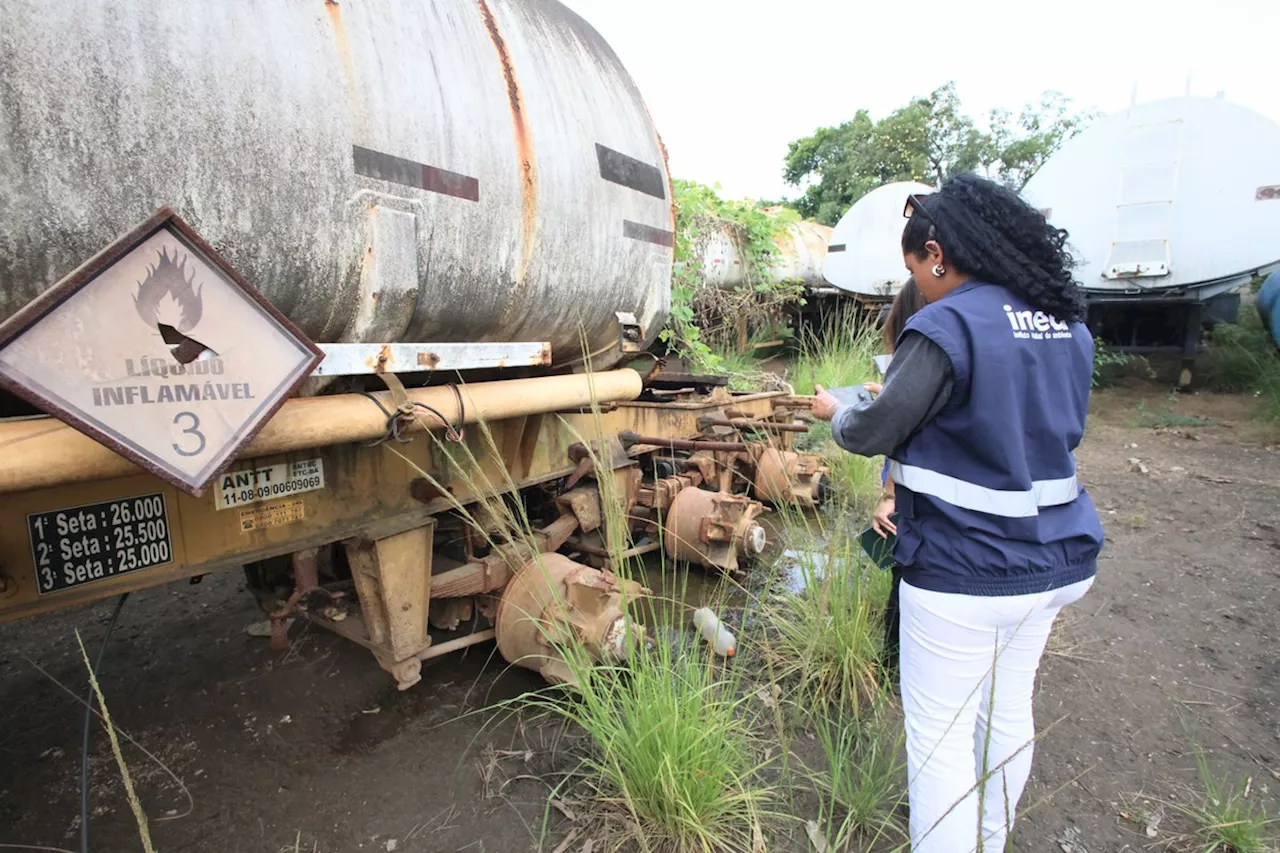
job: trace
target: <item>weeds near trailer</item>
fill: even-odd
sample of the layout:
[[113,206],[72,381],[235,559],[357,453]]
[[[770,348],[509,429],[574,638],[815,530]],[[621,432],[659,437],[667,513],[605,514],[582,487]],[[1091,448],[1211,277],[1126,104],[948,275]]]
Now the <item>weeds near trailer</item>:
[[1246,306],[1241,309],[1238,324],[1221,324],[1215,327],[1203,375],[1205,387],[1214,391],[1228,393],[1250,393],[1261,399],[1258,415],[1265,420],[1280,420],[1280,358],[1274,341],[1264,327],[1256,307]]
[[581,654],[570,657],[577,684],[574,702],[540,696],[528,699],[529,704],[577,724],[588,734],[592,747],[582,766],[581,777],[605,812],[608,835],[619,845],[631,842],[643,850],[698,851],[743,851],[757,849],[775,792],[759,781],[762,760],[736,669],[726,673],[703,645],[672,633],[634,657],[627,668],[599,667]]
[[[855,311],[837,311],[825,317],[819,332],[807,331],[801,336],[793,381],[795,394],[814,395],[817,386],[834,388],[881,380],[873,358],[883,350],[880,332],[869,324],[861,323]],[[845,452],[835,445],[829,424],[815,422],[808,437],[799,445],[810,452],[820,453],[832,472],[831,479],[833,487],[855,511],[864,514],[870,511],[873,500],[880,488],[880,461]]]
[[822,798],[817,829],[828,828],[821,836],[830,850],[844,850],[856,835],[870,844],[904,839],[903,831],[895,812],[905,799],[905,766],[901,758],[904,739],[900,721],[892,713],[886,696],[875,709],[859,717],[843,711],[824,710],[815,716],[814,729],[826,767],[809,775]]
[[1095,340],[1091,385],[1093,389],[1103,389],[1112,387],[1127,370],[1135,366],[1139,366],[1153,379],[1155,375],[1146,359],[1141,356],[1111,349],[1100,340]]
[[884,461],[879,457],[866,457],[846,452],[835,444],[829,423],[819,421],[812,424],[809,433],[796,443],[797,450],[819,454],[830,470],[830,485],[837,499],[837,503],[844,511],[860,516],[869,516],[882,487],[881,476]]
[[770,627],[763,651],[778,682],[795,686],[790,690],[802,707],[833,707],[850,709],[855,715],[872,706],[881,692],[879,662],[882,649],[883,614],[891,580],[889,574],[864,563],[853,538],[837,533],[824,543],[814,542],[794,551],[799,589],[774,596],[763,606],[763,622]]
[[[773,790],[759,781],[762,762],[742,685],[741,669],[724,669],[705,643],[684,633],[684,607],[678,606],[673,616],[663,618],[654,608],[653,642],[639,645],[624,667],[600,666],[579,645],[561,648],[576,685],[572,700],[529,697],[528,704],[576,724],[587,733],[592,747],[583,760],[581,776],[606,815],[606,831],[620,843],[634,842],[641,850],[700,851],[740,851],[760,849]],[[637,577],[640,568],[621,555],[629,545],[630,521],[613,476],[598,477],[607,549],[613,566],[622,576]],[[608,460],[597,457],[603,438],[585,443],[599,472],[612,470]],[[600,412],[592,406],[595,435],[606,435]]]
[[[745,330],[784,326],[782,319],[791,305],[803,303],[803,287],[794,280],[774,281],[772,270],[779,254],[778,240],[798,217],[793,211],[768,211],[751,201],[727,201],[720,198],[714,188],[689,181],[673,180],[673,197],[676,213],[672,302],[661,340],[692,363],[696,371],[712,371],[722,368],[722,352],[741,352]],[[728,236],[740,255],[742,284],[729,288],[707,279],[703,259],[711,240]]]
[[116,731],[112,722],[105,700],[82,639],[76,630],[76,637],[89,677],[90,682],[100,708],[103,722],[108,734],[111,747],[120,771],[127,798],[138,827],[139,834],[145,853],[154,853],[148,826],[147,818],[134,789],[132,779],[122,753]]
[[797,394],[813,394],[817,384],[828,388],[847,386],[881,379],[873,358],[884,350],[880,331],[869,324],[860,322],[858,313],[851,310],[837,310],[825,316],[819,331],[805,330],[799,338],[799,352],[794,373],[794,386]]
[[749,352],[740,353],[729,351],[717,354],[716,372],[728,377],[730,390],[745,391],[758,390],[765,382],[767,375],[759,360]]
[[[550,687],[497,706],[543,713],[573,724],[586,735],[578,766],[552,787],[547,814],[569,796],[593,808],[572,805],[576,832],[646,851],[739,853],[764,849],[766,834],[787,823],[777,805],[783,788],[798,781],[789,764],[796,720],[785,719],[783,707],[809,710],[807,695],[833,704],[854,696],[849,713],[830,717],[819,737],[827,757],[814,765],[813,785],[825,802],[823,821],[845,835],[892,834],[885,806],[902,787],[895,776],[898,750],[875,714],[882,610],[889,576],[863,567],[856,554],[856,540],[822,530],[827,520],[782,510],[816,544],[803,555],[806,591],[759,604],[755,628],[742,628],[741,647],[748,659],[719,660],[702,639],[687,632],[688,609],[678,601],[673,614],[652,607],[650,643],[628,643],[625,667],[594,660],[586,648],[547,630],[548,642],[567,663],[572,691]],[[432,453],[438,461],[428,473],[391,446],[419,476],[430,482],[467,524],[484,519],[485,539],[511,557],[511,570],[538,565],[538,533],[525,505],[518,495],[517,476],[497,462],[500,443],[482,421],[467,442],[450,443],[432,432]],[[588,422],[565,439],[582,443],[594,463],[602,510],[601,541],[610,567],[622,577],[639,578],[640,568],[622,554],[630,547],[632,521],[625,512],[625,476],[612,477],[614,448],[600,406],[592,404]],[[769,608],[776,607],[789,631],[775,630]],[[864,463],[866,476],[878,489],[877,464]]]

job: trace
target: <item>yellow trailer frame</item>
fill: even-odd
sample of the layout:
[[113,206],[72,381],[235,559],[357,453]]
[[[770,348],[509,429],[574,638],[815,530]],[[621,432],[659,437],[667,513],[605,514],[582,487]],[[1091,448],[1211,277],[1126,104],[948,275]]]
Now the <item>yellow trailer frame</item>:
[[[309,611],[306,616],[369,648],[404,688],[418,680],[421,660],[448,649],[432,649],[429,622],[433,588],[443,577],[438,568],[433,578],[433,531],[436,517],[462,504],[563,479],[589,466],[580,450],[587,444],[626,435],[691,440],[735,437],[732,423],[779,423],[800,406],[781,393],[731,394],[722,387],[706,393],[687,392],[659,402],[639,402],[640,380],[633,370],[608,373],[480,383],[461,389],[457,407],[444,416],[473,422],[461,443],[453,444],[434,431],[406,443],[326,443],[332,435],[352,436],[350,421],[333,430],[313,422],[299,439],[295,413],[287,406],[219,480],[235,493],[236,483],[252,487],[253,472],[280,466],[322,472],[323,486],[231,505],[218,489],[196,498],[149,474],[52,419],[0,423],[0,444],[7,454],[0,475],[0,622],[41,614],[183,579],[292,555],[295,573],[320,548],[340,542],[351,566],[360,611],[339,622]],[[169,557],[157,564],[92,579],[92,567],[74,585],[42,591],[40,558],[53,541],[64,550],[53,561],[64,573],[93,562],[93,550],[115,545],[128,525],[100,524],[109,513],[138,518],[131,530],[157,533],[156,496],[162,497],[170,553],[160,554],[155,544],[145,545],[147,558]],[[365,434],[379,432],[391,399],[351,394],[328,399],[326,412],[352,411],[365,420]],[[434,597],[493,593],[510,579],[510,572],[473,580],[456,568]],[[523,396],[536,389],[552,404],[572,397],[586,387],[590,403],[541,412]],[[660,446],[634,442],[610,466],[621,467]],[[718,475],[725,492],[746,490],[726,465]],[[22,488],[23,478],[62,483]],[[778,433],[779,447],[790,447],[791,432]],[[49,466],[32,466],[31,457],[50,457]],[[36,541],[42,518],[50,541]],[[431,388],[407,392],[419,396],[446,390]],[[290,447],[286,452],[256,453],[263,448]],[[470,572],[490,574],[490,569],[472,566]],[[428,417],[415,426],[437,425]]]

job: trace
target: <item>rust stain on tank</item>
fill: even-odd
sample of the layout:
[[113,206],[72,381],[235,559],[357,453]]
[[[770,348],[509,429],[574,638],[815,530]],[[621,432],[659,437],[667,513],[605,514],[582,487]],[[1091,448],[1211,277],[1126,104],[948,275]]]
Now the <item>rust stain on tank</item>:
[[377,356],[366,360],[365,365],[371,369],[374,373],[384,373],[392,359],[391,345],[387,344],[381,347]]
[[355,66],[351,56],[343,22],[339,0],[324,0],[325,11],[334,35],[334,41],[343,69],[350,112],[358,127],[363,126],[363,107],[359,94]]
[[[516,281],[517,291],[524,285],[536,233],[537,219],[537,186],[538,180],[533,147],[526,121],[521,92],[505,41],[497,25],[496,19],[485,0],[477,0],[487,30],[498,56],[506,84],[513,126],[517,157],[522,173],[522,241],[521,254]],[[516,302],[513,298],[509,311],[515,308]]]
[[439,363],[440,358],[435,352],[419,352],[417,355],[417,362],[419,366],[423,366],[431,369],[435,369]]

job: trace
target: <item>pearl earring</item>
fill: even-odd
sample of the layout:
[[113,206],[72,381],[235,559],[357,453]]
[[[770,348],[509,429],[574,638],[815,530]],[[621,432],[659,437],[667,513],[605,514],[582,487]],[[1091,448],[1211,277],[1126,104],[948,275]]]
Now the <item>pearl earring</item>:
[[945,275],[946,271],[943,265],[940,263],[934,265],[932,269],[932,273],[934,277],[939,278],[943,277]]

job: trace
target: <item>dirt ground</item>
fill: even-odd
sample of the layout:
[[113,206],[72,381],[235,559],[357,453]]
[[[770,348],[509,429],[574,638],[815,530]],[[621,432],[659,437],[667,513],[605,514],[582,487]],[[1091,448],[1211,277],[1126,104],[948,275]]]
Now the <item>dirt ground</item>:
[[[547,784],[534,778],[566,763],[556,729],[479,709],[542,685],[533,673],[506,668],[486,644],[429,665],[419,686],[400,694],[364,651],[323,631],[305,630],[283,658],[243,630],[260,616],[237,574],[135,594],[126,604],[103,666],[102,681],[114,721],[159,761],[126,742],[123,749],[159,851],[341,851],[514,851],[536,849],[544,818]],[[1018,850],[1117,853],[1171,840],[1178,827],[1172,814],[1146,833],[1158,806],[1195,778],[1184,717],[1220,772],[1251,780],[1250,791],[1274,812],[1280,781],[1280,620],[1280,447],[1247,417],[1251,400],[1203,395],[1169,396],[1155,385],[1098,394],[1079,468],[1104,517],[1108,540],[1095,589],[1065,617],[1044,664],[1036,708],[1043,737],[1015,839]],[[96,654],[112,605],[104,604],[0,627],[0,849],[78,849],[81,706],[53,680],[84,690],[75,628]],[[91,850],[141,850],[115,761],[99,729],[91,752]]]

